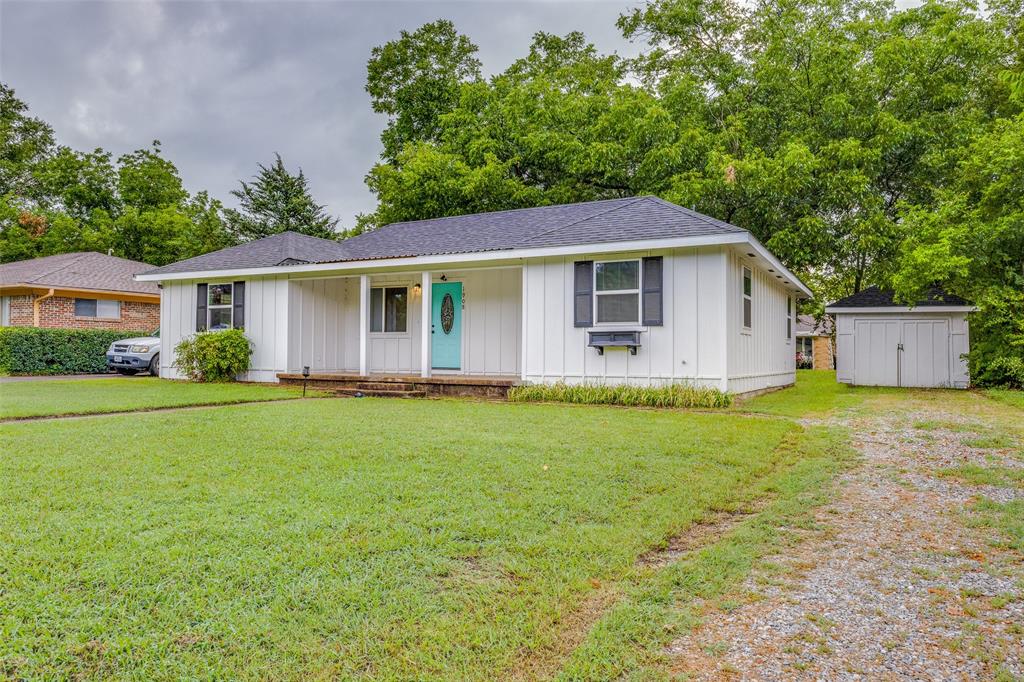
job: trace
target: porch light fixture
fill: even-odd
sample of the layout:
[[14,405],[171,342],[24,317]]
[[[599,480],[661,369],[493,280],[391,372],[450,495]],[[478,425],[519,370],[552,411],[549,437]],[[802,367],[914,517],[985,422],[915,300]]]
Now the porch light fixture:
[[414,297],[418,297],[421,292],[422,288],[420,283],[416,283],[413,287],[413,295]]
[[306,386],[308,378],[310,374],[310,366],[303,366],[302,370],[303,382],[303,397],[306,397]]

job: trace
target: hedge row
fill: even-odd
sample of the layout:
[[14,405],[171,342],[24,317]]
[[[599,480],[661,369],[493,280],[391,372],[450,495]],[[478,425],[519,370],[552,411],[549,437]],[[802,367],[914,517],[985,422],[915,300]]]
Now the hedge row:
[[148,336],[146,332],[106,330],[89,330],[16,327],[0,327],[0,373],[42,375],[106,373],[105,354],[111,343],[118,340],[139,336]]

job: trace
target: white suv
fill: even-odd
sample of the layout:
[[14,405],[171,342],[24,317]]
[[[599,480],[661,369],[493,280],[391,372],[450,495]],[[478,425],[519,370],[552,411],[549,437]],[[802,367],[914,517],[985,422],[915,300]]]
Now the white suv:
[[153,336],[132,338],[116,341],[111,345],[106,354],[106,361],[107,367],[125,375],[133,375],[146,370],[154,377],[159,376],[160,360],[160,350],[159,329]]

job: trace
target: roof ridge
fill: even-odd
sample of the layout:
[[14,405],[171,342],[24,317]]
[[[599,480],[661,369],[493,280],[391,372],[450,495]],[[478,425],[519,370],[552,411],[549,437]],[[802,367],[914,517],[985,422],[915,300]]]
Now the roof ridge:
[[[618,205],[571,222],[561,225],[529,235],[525,240],[527,244],[539,238],[556,231],[565,229],[572,226],[585,222],[598,216],[602,215],[631,206],[640,201],[646,200],[647,196],[640,197],[631,197],[633,200],[621,205]],[[628,198],[623,198],[613,201],[621,201]]]
[[81,260],[88,252],[77,252],[70,254],[53,254],[56,255],[68,255],[74,257],[60,261],[58,266],[54,268],[38,274],[34,277],[32,279],[26,280],[26,283],[37,282],[41,279],[62,271],[65,270]]
[[[512,213],[533,210],[574,206],[622,201],[635,198],[636,197],[620,197],[622,198],[604,199],[600,199],[583,202],[569,202],[557,204],[551,204],[535,206],[528,206],[511,209],[503,209],[495,211],[479,211],[471,213],[403,221],[399,221],[387,224],[376,229],[382,229],[387,227],[433,221],[454,219],[480,215],[492,215],[498,213]],[[363,233],[364,235],[378,230],[371,230]],[[362,235],[355,235],[353,239]]]
[[711,216],[707,216],[698,212],[660,198],[654,195],[647,195],[661,203],[670,207],[683,214],[701,221],[714,227],[719,227],[716,222],[724,224],[734,228],[740,231],[748,232],[750,231],[723,220],[716,219]]

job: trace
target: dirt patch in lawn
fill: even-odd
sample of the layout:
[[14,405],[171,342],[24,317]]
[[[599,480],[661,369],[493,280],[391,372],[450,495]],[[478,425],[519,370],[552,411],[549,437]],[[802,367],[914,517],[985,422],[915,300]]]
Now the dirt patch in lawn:
[[968,527],[972,506],[983,497],[999,502],[1021,499],[1024,492],[1018,487],[978,486],[940,474],[949,467],[1020,466],[1013,449],[1020,445],[1011,435],[995,442],[1008,446],[1004,451],[975,447],[965,432],[999,430],[999,423],[985,421],[984,410],[963,412],[973,398],[960,395],[946,406],[935,400],[916,401],[910,393],[902,403],[835,417],[856,435],[853,444],[863,456],[860,466],[840,478],[837,500],[817,511],[815,528],[798,533],[799,541],[754,573],[732,600],[740,606],[726,610],[707,603],[702,626],[678,639],[666,650],[673,672],[695,679],[980,679],[1024,677],[1024,556],[995,541],[992,530]]

